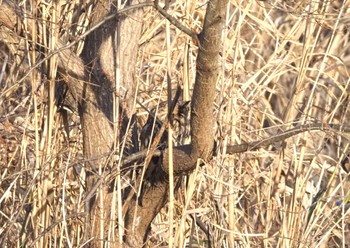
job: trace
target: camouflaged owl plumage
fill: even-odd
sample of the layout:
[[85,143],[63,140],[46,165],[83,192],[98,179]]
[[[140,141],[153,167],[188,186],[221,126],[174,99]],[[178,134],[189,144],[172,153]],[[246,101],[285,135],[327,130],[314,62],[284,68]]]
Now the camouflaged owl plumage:
[[[173,139],[175,145],[179,145],[186,144],[190,141],[190,122],[189,124],[190,116],[190,100],[185,102],[179,102],[176,106],[173,112],[172,119]],[[150,111],[148,118],[146,122],[143,126],[141,130],[140,136],[141,150],[149,148],[150,143],[152,143],[162,125],[162,121],[156,116],[156,109]],[[163,150],[167,145],[168,133],[169,132],[165,131],[160,141],[158,148]]]

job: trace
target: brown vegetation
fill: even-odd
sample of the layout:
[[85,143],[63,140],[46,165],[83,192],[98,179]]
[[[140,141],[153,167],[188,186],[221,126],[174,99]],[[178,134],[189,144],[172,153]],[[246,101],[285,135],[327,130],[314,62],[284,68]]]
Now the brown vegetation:
[[[223,1],[158,2],[132,1],[125,6],[108,1],[34,2],[16,2],[7,0],[0,3],[0,116],[0,207],[0,245],[11,247],[77,247],[87,245],[91,247],[145,246],[200,247],[289,247],[344,246],[349,238],[347,133],[350,129],[347,119],[349,68],[349,52],[347,20],[348,4],[335,1],[246,1],[242,3]],[[175,139],[181,136],[175,122],[176,106],[192,97],[190,124],[181,123],[191,130],[191,139]],[[155,134],[147,150],[140,151],[140,128],[153,121],[164,125]],[[165,145],[163,133],[169,135]]]

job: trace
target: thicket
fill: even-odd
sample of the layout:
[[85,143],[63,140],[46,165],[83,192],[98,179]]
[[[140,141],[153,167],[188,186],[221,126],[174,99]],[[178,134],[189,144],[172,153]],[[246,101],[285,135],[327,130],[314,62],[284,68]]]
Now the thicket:
[[[162,209],[153,221],[146,245],[160,247],[169,245],[169,241],[177,247],[346,247],[350,241],[349,204],[349,184],[348,133],[350,125],[348,120],[350,51],[349,34],[349,3],[345,1],[229,1],[226,13],[225,27],[222,36],[221,69],[217,79],[214,115],[215,151],[212,160],[200,161],[192,173],[180,178],[173,205],[173,215],[169,215],[169,205]],[[23,13],[15,32],[4,24],[11,17],[0,12],[0,245],[7,247],[80,247],[90,242],[83,236],[87,232],[85,206],[89,195],[87,191],[81,120],[74,104],[75,99],[66,92],[64,78],[56,77],[55,56],[62,56],[63,50],[70,49],[78,56],[82,53],[85,38],[91,30],[90,18],[94,8],[78,0],[67,2],[23,1],[11,2],[17,13]],[[144,125],[151,111],[158,107],[156,114],[162,122],[166,122],[168,94],[168,84],[171,80],[174,93],[178,83],[183,89],[181,100],[190,100],[197,68],[198,42],[174,26],[155,9],[149,6],[143,8],[143,26],[134,78],[137,83],[134,109],[136,126],[140,128]],[[207,4],[203,1],[178,1],[170,3],[166,11],[195,33],[201,32]],[[120,183],[111,189],[112,193],[138,189],[131,187],[138,168],[143,166],[139,159],[118,174]],[[107,229],[108,238],[118,244],[118,219]],[[66,41],[61,50],[50,50],[52,37]],[[29,35],[31,20],[36,20],[39,37]],[[114,215],[118,204],[116,195],[109,207]],[[115,150],[122,150],[129,145],[121,142]],[[106,177],[116,177],[116,170],[111,173],[106,172]],[[106,242],[105,246],[114,246],[114,242]],[[65,111],[64,107],[70,107],[72,111]],[[170,222],[174,229],[169,231]]]

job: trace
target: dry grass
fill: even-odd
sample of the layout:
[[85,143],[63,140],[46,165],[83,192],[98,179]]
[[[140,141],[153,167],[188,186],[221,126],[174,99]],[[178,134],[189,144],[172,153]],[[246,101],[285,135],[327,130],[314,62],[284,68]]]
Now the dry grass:
[[[168,224],[172,222],[174,227],[172,240],[175,247],[210,247],[246,247],[347,247],[350,237],[349,213],[348,142],[346,133],[307,132],[270,147],[235,155],[226,154],[226,145],[259,140],[299,124],[314,123],[336,123],[348,125],[348,93],[350,57],[349,42],[349,3],[345,1],[231,1],[228,11],[222,56],[222,74],[217,83],[216,116],[217,156],[182,180],[180,191],[175,197],[173,219],[169,219],[167,207],[155,218],[149,244],[156,247],[167,246],[169,238]],[[80,247],[84,225],[83,220],[84,175],[82,157],[82,141],[77,113],[68,115],[69,141],[62,116],[54,103],[55,57],[48,58],[44,65],[28,74],[38,58],[30,50],[31,42],[24,40],[17,47],[10,42],[4,27],[0,27],[0,87],[0,243],[2,247]],[[166,21],[152,9],[146,9],[140,52],[138,81],[139,85],[138,101],[149,110],[160,102],[159,116],[164,116],[167,96],[166,71],[171,73],[175,90],[177,81],[185,88],[183,100],[189,99],[195,76],[196,47],[187,36],[174,27],[166,28]],[[44,45],[42,59],[55,44],[45,44],[45,40],[53,40],[62,37],[68,42],[84,31],[85,19],[74,14],[69,10],[76,9],[72,0],[71,5],[63,5],[55,12],[42,2],[38,13],[42,18],[42,25],[57,31],[38,38],[37,42]],[[171,5],[169,12],[194,30],[200,30],[205,8],[202,1],[179,1]],[[138,105],[136,110],[140,124],[144,123],[148,113]],[[80,52],[82,44],[77,42],[75,51]],[[47,78],[40,73],[43,69]],[[81,25],[72,25],[76,21]]]

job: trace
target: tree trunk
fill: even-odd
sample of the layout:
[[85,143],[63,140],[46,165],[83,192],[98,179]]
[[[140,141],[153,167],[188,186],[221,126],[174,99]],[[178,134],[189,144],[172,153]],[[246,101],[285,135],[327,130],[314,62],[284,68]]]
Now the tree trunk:
[[[124,114],[120,118],[130,118],[133,111],[133,104],[136,83],[134,79],[137,58],[138,44],[142,27],[142,20],[143,12],[142,8],[136,8],[127,12],[127,16],[119,15],[107,21],[93,32],[87,37],[82,56],[90,71],[90,83],[84,85],[86,92],[91,92],[87,98],[84,94],[80,107],[80,114],[82,121],[84,144],[84,154],[86,162],[86,167],[88,171],[87,184],[88,192],[90,189],[90,195],[94,195],[86,206],[90,214],[90,218],[87,223],[86,230],[92,232],[87,234],[86,238],[90,238],[94,237],[100,240],[105,240],[110,224],[110,214],[112,198],[111,194],[108,192],[110,185],[106,184],[102,184],[95,192],[91,192],[99,182],[105,170],[113,166],[113,162],[111,155],[117,151],[113,151],[114,144],[125,134],[118,132],[120,137],[116,137],[113,128],[113,122],[117,121],[119,131],[123,128],[118,124],[126,121],[114,120],[113,113],[114,105],[113,94],[119,99],[121,110]],[[97,0],[95,3],[91,27],[99,23],[109,16],[117,12],[116,5],[107,0]],[[125,91],[117,92],[116,85],[116,74],[117,68],[120,69],[120,84]],[[129,4],[132,4],[139,1],[130,1]],[[93,242],[93,246],[97,246],[98,242]],[[116,63],[120,60],[120,64]]]

